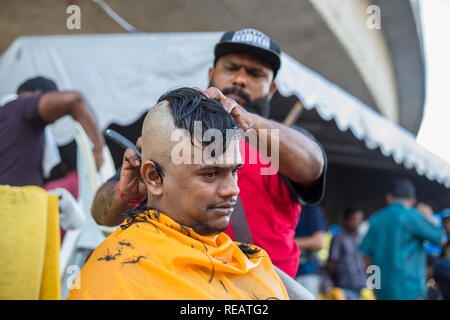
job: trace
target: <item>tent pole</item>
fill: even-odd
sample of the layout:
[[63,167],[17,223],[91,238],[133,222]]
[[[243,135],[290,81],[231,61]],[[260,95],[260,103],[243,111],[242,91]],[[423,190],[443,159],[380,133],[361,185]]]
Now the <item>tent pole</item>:
[[283,124],[289,127],[293,125],[297,120],[301,113],[304,107],[302,103],[301,103],[299,99],[294,105],[287,116],[283,122]]

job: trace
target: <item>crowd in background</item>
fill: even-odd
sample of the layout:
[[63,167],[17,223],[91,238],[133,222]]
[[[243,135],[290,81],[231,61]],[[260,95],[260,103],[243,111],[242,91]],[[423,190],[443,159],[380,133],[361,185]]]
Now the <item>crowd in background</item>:
[[319,299],[341,300],[408,299],[448,300],[450,292],[450,248],[449,244],[450,226],[450,208],[434,213],[430,207],[422,203],[407,203],[409,195],[413,200],[414,190],[412,185],[408,180],[395,180],[392,192],[400,193],[400,197],[389,195],[387,207],[368,215],[358,208],[349,206],[340,215],[341,223],[328,225],[323,208],[319,206],[304,206],[296,232],[296,240],[302,251],[299,268],[296,279],[313,293]]

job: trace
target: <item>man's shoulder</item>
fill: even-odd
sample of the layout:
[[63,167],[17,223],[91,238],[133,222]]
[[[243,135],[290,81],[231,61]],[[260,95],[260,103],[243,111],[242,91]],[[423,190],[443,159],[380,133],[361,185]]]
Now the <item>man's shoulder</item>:
[[342,229],[341,229],[333,238],[335,242],[340,242],[338,243],[346,242],[346,241],[351,239],[352,237],[348,232]]
[[1,109],[5,109],[16,108],[13,110],[17,110],[17,108],[28,106],[37,106],[42,95],[35,95],[31,96],[23,97],[18,97],[6,103]]
[[400,204],[391,204],[379,210],[370,216],[369,221],[370,228],[376,228],[378,227],[383,228],[389,225],[394,224],[405,223],[408,219],[415,218],[416,214],[421,215],[413,208],[407,208]]
[[14,117],[23,121],[32,122],[37,120],[42,121],[39,115],[38,107],[41,95],[36,95],[28,97],[20,97],[14,100],[10,101],[1,107],[0,108],[0,113],[2,113],[8,117],[8,122],[10,119],[10,117]]
[[339,244],[343,241],[343,237],[344,237],[342,233],[342,230],[340,231],[332,237],[332,243],[330,243],[334,246],[338,245]]
[[392,213],[389,207],[385,207],[381,209],[380,209],[369,216],[368,220],[370,228],[375,228],[379,225],[384,223],[387,220],[391,218],[391,213]]
[[341,239],[346,237],[347,235],[347,234],[343,229],[342,227],[341,229],[338,233],[333,236],[334,239]]
[[17,114],[17,112],[20,112],[21,108],[21,106],[24,104],[19,101],[21,99],[16,99],[11,101],[10,101],[0,107],[0,114],[7,115],[11,113],[12,114]]
[[387,217],[389,217],[390,214],[394,212],[398,212],[397,208],[396,208],[391,205],[388,205],[376,211],[370,216],[369,220],[372,220],[383,219]]

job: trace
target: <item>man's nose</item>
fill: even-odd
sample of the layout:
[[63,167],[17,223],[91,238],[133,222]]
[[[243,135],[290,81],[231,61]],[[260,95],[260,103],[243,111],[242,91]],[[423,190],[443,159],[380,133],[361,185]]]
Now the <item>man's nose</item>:
[[233,80],[233,85],[238,87],[245,88],[247,87],[248,77],[246,70],[244,68],[240,68],[236,73]]
[[219,191],[219,195],[223,198],[233,197],[237,197],[240,191],[240,190],[237,183],[237,175],[229,174],[225,179],[222,184]]

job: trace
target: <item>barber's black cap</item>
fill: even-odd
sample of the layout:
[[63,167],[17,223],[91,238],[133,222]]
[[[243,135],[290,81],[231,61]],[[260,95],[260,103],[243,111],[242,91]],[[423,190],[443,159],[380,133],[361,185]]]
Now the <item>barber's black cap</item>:
[[43,93],[58,90],[56,83],[52,80],[41,76],[39,76],[27,80],[24,82],[18,87],[17,92],[18,93],[22,91],[30,91],[41,90]]
[[260,31],[252,28],[248,28],[244,29],[225,32],[215,47],[215,55],[214,66],[219,58],[227,54],[236,53],[248,53],[265,62],[272,68],[275,77],[280,67],[281,63],[280,55],[281,53],[281,48],[279,44]]
[[399,178],[392,180],[389,186],[389,192],[393,197],[410,198],[415,198],[416,196],[416,190],[414,185],[409,179],[403,178]]

